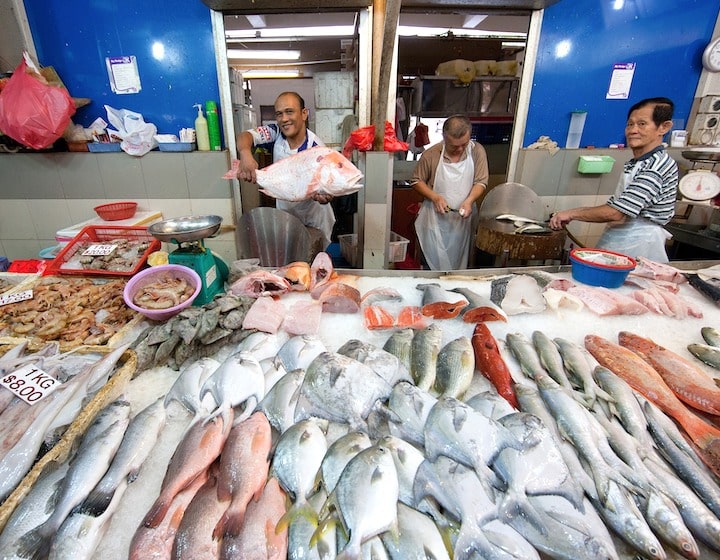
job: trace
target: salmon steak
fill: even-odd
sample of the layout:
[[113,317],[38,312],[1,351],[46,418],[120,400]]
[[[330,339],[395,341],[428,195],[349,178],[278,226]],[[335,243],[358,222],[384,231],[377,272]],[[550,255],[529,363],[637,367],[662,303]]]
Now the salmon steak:
[[277,199],[292,201],[308,200],[315,194],[325,194],[335,196],[341,196],[354,193],[361,189],[363,185],[359,183],[363,176],[359,169],[349,160],[339,152],[331,148],[323,146],[317,146],[299,152],[256,171],[256,180],[262,192]]

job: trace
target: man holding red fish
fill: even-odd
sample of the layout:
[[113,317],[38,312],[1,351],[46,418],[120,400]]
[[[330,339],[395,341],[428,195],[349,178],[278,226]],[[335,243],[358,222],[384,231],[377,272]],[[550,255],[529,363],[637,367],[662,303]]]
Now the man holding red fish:
[[[273,160],[275,162],[312,147],[324,145],[323,141],[307,128],[308,110],[302,97],[297,92],[283,92],[277,98],[274,105],[276,122],[253,129],[241,132],[236,139],[238,156],[240,161],[238,179],[255,183],[258,164],[253,155],[252,150],[255,146],[272,146]],[[312,199],[295,202],[277,199],[276,207],[296,216],[308,227],[316,228],[322,232],[325,247],[330,244],[335,218],[332,206],[328,203],[333,197],[325,194],[316,194]]]

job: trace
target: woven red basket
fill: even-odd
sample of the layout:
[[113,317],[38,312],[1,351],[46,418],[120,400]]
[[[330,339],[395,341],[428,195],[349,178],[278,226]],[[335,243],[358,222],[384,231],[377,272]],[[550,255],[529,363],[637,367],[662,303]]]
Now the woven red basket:
[[96,206],[94,209],[100,218],[107,221],[114,221],[128,219],[134,216],[137,210],[137,202],[115,202]]

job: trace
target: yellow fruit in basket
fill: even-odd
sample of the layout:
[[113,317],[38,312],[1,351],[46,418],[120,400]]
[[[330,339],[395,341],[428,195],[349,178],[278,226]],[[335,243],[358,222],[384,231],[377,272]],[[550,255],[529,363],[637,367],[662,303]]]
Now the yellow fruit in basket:
[[148,256],[148,264],[151,266],[155,266],[168,264],[169,260],[168,259],[168,253],[164,251],[155,251]]

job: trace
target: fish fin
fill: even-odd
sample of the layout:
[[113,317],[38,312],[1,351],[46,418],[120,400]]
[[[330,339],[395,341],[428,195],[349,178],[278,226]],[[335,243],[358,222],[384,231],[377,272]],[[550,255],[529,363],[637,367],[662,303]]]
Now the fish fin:
[[98,517],[104,513],[111,501],[115,493],[115,488],[108,492],[96,489],[90,492],[85,500],[76,510],[80,513],[90,515],[94,517]]
[[217,523],[213,532],[213,539],[218,540],[224,537],[234,537],[240,534],[245,517],[246,507],[242,507],[232,511],[226,510]]
[[170,507],[171,503],[164,495],[160,495],[151,507],[143,520],[143,526],[149,528],[156,528],[162,521]]
[[336,518],[326,518],[321,521],[318,525],[316,529],[313,533],[309,542],[310,548],[315,547],[320,540],[327,531],[333,529],[337,526],[338,522]]
[[540,532],[543,536],[547,536],[548,532],[547,527],[538,511],[530,502],[525,494],[513,491],[507,492],[498,509],[498,517],[505,522],[518,516],[522,516]]
[[43,534],[43,524],[23,535],[19,540],[17,550],[17,556],[32,560],[44,560],[48,558],[52,542],[52,535],[48,536]]

